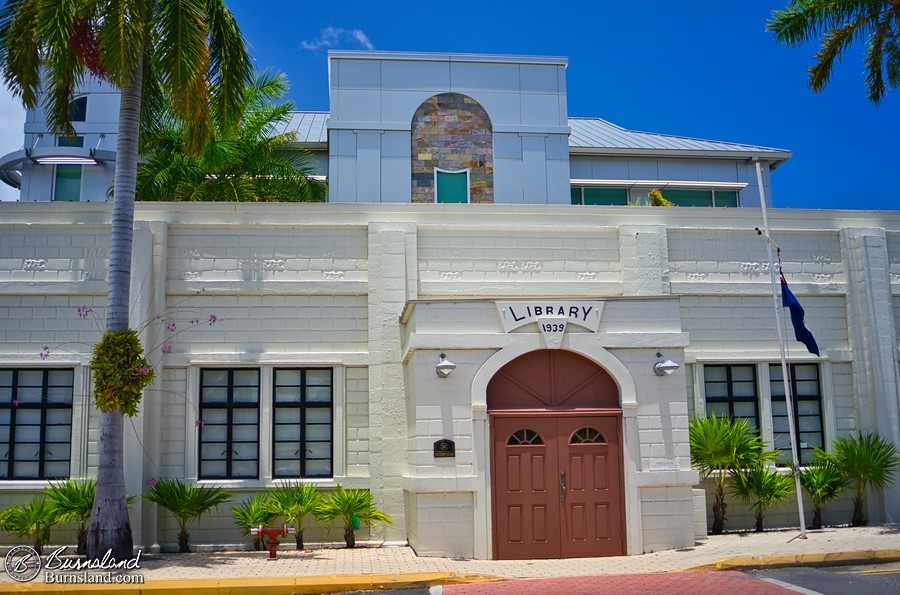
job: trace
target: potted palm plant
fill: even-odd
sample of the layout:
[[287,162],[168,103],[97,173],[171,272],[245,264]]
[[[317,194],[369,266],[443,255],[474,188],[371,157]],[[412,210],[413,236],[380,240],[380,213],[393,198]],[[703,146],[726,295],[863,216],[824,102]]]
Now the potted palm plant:
[[854,491],[854,508],[851,526],[863,526],[868,523],[864,513],[864,500],[866,487],[870,486],[877,491],[892,483],[895,469],[900,462],[897,446],[874,433],[863,434],[859,432],[856,436],[837,438],[833,444],[833,454],[826,453],[820,449],[816,449],[816,456],[833,464],[844,476]]
[[58,522],[58,515],[52,501],[44,497],[36,497],[24,503],[11,506],[0,513],[0,529],[30,540],[38,554],[43,554],[43,547],[49,540],[51,528]]
[[779,473],[777,469],[767,466],[762,463],[756,463],[747,468],[735,471],[731,477],[732,491],[741,499],[750,504],[756,519],[755,532],[762,532],[765,512],[774,505],[786,502],[790,495],[794,492],[795,486],[793,476],[789,474]]
[[361,527],[361,522],[370,525],[377,522],[388,524],[392,523],[390,516],[375,507],[374,498],[369,491],[357,489],[345,489],[339,486],[322,502],[320,518],[327,521],[332,521],[339,519],[343,523],[346,548],[355,548],[355,531]]
[[[239,505],[230,507],[235,518],[235,522],[241,529],[243,535],[250,535],[252,529],[261,526],[269,526],[278,515],[271,502],[267,496],[256,494]],[[263,536],[259,534],[252,537],[254,551],[264,550]]]
[[712,476],[716,484],[715,501],[713,508],[713,525],[711,530],[712,534],[719,534],[723,531],[726,518],[727,505],[725,501],[725,488],[729,473],[741,469],[749,468],[756,464],[774,460],[777,455],[775,451],[765,452],[763,441],[757,432],[751,429],[745,420],[728,417],[718,417],[712,415],[692,419],[689,424],[690,461],[703,478]]
[[272,510],[279,516],[283,517],[285,523],[295,527],[296,550],[304,550],[303,529],[303,522],[308,515],[319,516],[323,498],[314,484],[299,482],[281,484],[269,491],[269,502]]
[[232,497],[231,493],[220,487],[214,486],[199,486],[193,483],[187,485],[176,479],[164,479],[154,481],[149,491],[145,494],[144,498],[169,510],[175,517],[179,527],[178,543],[179,547],[179,553],[190,553],[190,536],[188,527],[191,522],[198,519],[227,501]]
[[822,529],[822,510],[824,506],[838,497],[848,485],[847,480],[838,468],[828,461],[820,460],[802,470],[800,474],[800,481],[802,486],[807,492],[813,507],[813,514],[812,529]]

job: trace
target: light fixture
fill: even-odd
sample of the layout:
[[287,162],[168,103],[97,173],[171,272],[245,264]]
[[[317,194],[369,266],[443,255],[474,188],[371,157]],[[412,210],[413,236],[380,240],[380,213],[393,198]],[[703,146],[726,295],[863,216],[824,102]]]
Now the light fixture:
[[660,359],[653,366],[654,373],[659,376],[665,376],[670,375],[680,368],[679,364],[671,360],[663,360],[663,355],[658,351],[655,356]]
[[450,374],[457,366],[456,364],[447,359],[446,355],[442,352],[439,357],[439,360],[435,367],[437,375],[441,378],[447,378]]

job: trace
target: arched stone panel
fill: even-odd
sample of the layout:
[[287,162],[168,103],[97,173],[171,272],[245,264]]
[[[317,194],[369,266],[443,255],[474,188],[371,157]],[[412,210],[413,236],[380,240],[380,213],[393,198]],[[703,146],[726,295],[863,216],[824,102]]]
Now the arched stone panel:
[[414,114],[411,125],[412,185],[412,203],[432,203],[436,201],[435,190],[435,169],[449,172],[469,170],[469,201],[473,203],[490,203],[494,202],[492,125],[488,114],[479,103],[467,96],[456,93],[445,93],[433,96],[421,104]]

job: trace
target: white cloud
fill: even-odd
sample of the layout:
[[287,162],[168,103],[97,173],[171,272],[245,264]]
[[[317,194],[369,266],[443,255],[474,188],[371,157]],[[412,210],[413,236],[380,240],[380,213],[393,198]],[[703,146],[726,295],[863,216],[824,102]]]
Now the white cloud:
[[[11,93],[4,86],[0,91],[0,156],[23,148],[24,136],[25,110],[20,101],[12,97]],[[0,200],[17,200],[20,192],[0,181]]]
[[[371,42],[365,32],[359,29],[347,29],[330,27],[321,30],[319,36],[311,40],[301,42],[301,48],[314,51],[324,48],[329,49],[342,46],[346,49],[357,49],[374,50],[375,46]],[[352,47],[347,48],[348,45]]]

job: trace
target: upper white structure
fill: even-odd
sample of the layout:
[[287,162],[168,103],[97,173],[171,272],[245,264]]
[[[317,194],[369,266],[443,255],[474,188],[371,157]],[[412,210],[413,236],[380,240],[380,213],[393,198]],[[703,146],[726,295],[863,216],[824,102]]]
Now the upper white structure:
[[[770,172],[792,156],[787,150],[626,130],[599,118],[567,117],[566,58],[456,54],[335,51],[328,53],[331,113],[297,112],[282,131],[297,131],[297,147],[312,151],[320,174],[328,178],[330,202],[488,202],[514,204],[623,204],[643,201],[651,188],[661,188],[665,196],[680,206],[760,206],[753,161],[761,161],[767,200],[771,205]],[[0,158],[0,180],[20,188],[22,201],[105,201],[114,168],[119,93],[104,81],[86,80],[72,105],[78,139],[61,139],[50,130],[42,110],[28,111],[23,149]],[[426,144],[443,133],[453,136],[455,145],[476,142],[476,152],[457,146],[460,157],[451,163],[436,164]],[[452,196],[448,188],[464,188],[465,194]],[[465,173],[465,181],[455,183],[453,174]],[[461,108],[451,101],[463,97],[467,103]],[[471,121],[468,111],[480,114]],[[447,184],[443,193],[432,190]],[[442,97],[434,106],[427,102]]]

